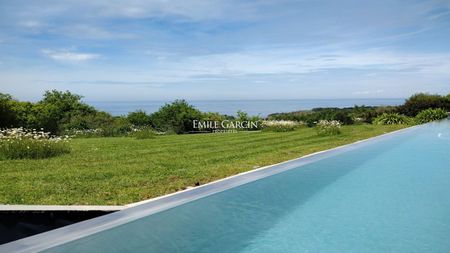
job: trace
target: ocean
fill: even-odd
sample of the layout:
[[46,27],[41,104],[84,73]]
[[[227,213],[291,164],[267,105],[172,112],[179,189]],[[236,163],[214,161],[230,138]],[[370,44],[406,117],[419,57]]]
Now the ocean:
[[[186,100],[191,104],[200,110],[206,112],[216,112],[229,115],[235,115],[238,110],[244,111],[251,115],[259,115],[263,117],[273,113],[298,111],[299,110],[307,110],[319,107],[339,107],[337,108],[351,107],[355,105],[378,106],[399,105],[403,103],[405,99],[401,98],[390,98],[386,99],[308,99],[264,100]],[[116,102],[94,101],[85,101],[89,104],[100,110],[108,112],[115,116],[128,114],[130,112],[138,110],[143,110],[149,113],[155,112],[162,106],[171,101],[126,101]]]

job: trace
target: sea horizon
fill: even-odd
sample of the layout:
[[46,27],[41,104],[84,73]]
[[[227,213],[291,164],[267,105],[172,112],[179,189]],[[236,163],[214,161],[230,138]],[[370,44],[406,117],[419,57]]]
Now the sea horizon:
[[[283,113],[304,110],[309,110],[320,107],[334,107],[341,108],[357,106],[393,106],[402,104],[406,98],[347,98],[349,99],[342,98],[338,99],[235,99],[213,100],[192,100],[186,99],[187,102],[203,112],[217,112],[221,114],[234,115],[240,110],[246,112],[250,115],[258,115],[262,117],[266,117],[271,114],[276,113]],[[93,106],[97,109],[108,112],[115,116],[125,115],[136,110],[142,110],[148,113],[152,113],[158,110],[162,106],[175,100],[159,100],[137,101],[98,101],[90,100],[85,103],[87,103]]]

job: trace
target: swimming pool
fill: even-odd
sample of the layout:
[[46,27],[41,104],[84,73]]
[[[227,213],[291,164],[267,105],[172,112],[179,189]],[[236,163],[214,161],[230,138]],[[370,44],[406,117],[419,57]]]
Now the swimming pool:
[[254,171],[158,199],[129,209],[0,246],[0,252],[32,252],[42,250],[46,252],[240,252],[441,252],[450,252],[450,120],[418,126],[310,156]]

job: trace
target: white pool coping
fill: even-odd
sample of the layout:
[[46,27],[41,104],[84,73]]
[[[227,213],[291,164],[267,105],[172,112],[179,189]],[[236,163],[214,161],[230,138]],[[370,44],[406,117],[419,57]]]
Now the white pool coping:
[[424,126],[425,125],[416,125],[355,142],[330,149],[314,153],[290,160],[245,172],[199,186],[159,197],[127,205],[129,207],[120,211],[77,223],[32,236],[1,245],[0,246],[0,252],[6,252],[10,253],[17,252],[24,253],[41,251],[79,239],[135,220],[162,211],[217,193],[276,174],[295,168],[299,167],[342,153],[382,140],[401,133],[409,132]]
[[29,211],[34,212],[65,211],[87,211],[85,212],[92,211],[118,211],[127,208],[127,206],[118,206],[114,205],[107,206],[85,205],[0,205],[0,212],[27,212]]

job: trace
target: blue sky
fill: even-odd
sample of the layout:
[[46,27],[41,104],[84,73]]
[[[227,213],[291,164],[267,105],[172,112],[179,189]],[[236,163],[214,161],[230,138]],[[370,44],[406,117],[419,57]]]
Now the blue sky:
[[36,100],[47,89],[69,90],[84,95],[86,100],[106,101],[194,99],[271,99],[294,98],[392,98],[405,97],[420,91],[444,94],[450,93],[450,1],[386,1],[313,0],[243,1],[195,0],[173,1],[162,0],[148,1],[134,0],[122,1],[112,0],[0,1],[0,92],[10,93],[18,99]]

